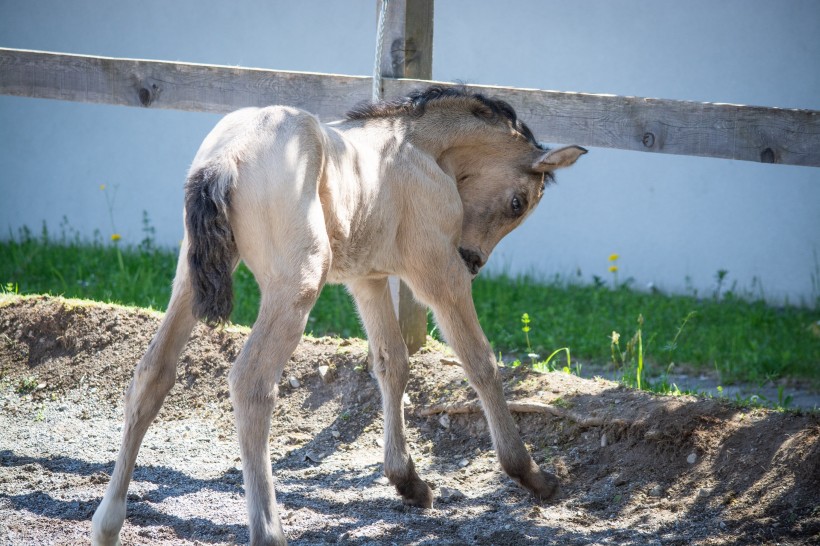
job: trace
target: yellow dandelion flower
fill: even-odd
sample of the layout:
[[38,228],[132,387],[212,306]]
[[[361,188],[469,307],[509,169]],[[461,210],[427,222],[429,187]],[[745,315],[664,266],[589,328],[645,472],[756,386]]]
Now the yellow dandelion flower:
[[612,262],[617,261],[619,258],[619,254],[615,253],[614,253],[610,255],[608,259]]
[[111,235],[111,240],[115,242],[119,241],[121,239],[121,235],[117,233],[115,233]]
[[618,271],[618,266],[614,265],[610,265],[608,269],[610,273],[611,272],[614,273]]
[[100,184],[99,188],[101,191],[105,191],[106,187],[106,185],[104,184]]

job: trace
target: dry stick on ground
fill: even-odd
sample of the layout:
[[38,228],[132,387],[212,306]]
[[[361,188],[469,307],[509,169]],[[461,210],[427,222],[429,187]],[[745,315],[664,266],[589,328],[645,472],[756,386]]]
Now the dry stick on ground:
[[[631,422],[621,419],[606,419],[602,417],[584,417],[574,412],[556,406],[533,401],[511,401],[507,403],[510,411],[517,413],[537,413],[550,414],[560,418],[573,421],[581,428],[599,427],[608,424],[623,426],[630,426]],[[460,403],[440,404],[420,409],[418,413],[422,416],[429,416],[441,413],[454,414],[468,414],[481,412],[481,407],[479,401],[475,400],[470,402]]]

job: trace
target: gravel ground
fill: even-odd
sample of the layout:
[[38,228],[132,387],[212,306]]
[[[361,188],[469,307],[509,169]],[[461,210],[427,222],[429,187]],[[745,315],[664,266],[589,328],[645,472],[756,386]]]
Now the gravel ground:
[[[431,342],[413,361],[406,411],[410,448],[421,476],[435,486],[436,502],[432,510],[405,508],[381,472],[381,413],[377,386],[366,370],[366,345],[359,340],[305,338],[292,358],[282,382],[270,444],[283,525],[293,545],[358,544],[469,545],[580,544],[820,544],[820,417],[812,412],[777,412],[688,397],[663,397],[629,390],[609,381],[504,369],[505,390],[522,434],[538,463],[557,474],[564,485],[561,497],[552,505],[540,505],[499,471],[483,420],[459,366],[441,364],[446,349]],[[87,544],[91,518],[107,484],[120,439],[122,398],[134,365],[156,329],[159,315],[133,309],[52,298],[5,298],[0,301],[0,544]],[[240,463],[225,376],[248,331],[197,329],[180,362],[177,384],[142,445],[129,495],[128,515],[122,534],[124,544],[239,544],[248,542]],[[318,373],[318,366],[329,366],[326,381]]]

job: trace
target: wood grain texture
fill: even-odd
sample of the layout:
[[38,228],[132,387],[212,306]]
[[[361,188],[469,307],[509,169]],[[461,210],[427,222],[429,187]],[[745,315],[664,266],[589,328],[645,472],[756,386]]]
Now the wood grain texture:
[[406,4],[405,21],[404,70],[402,77],[425,80],[430,80],[432,76],[433,42],[434,0],[412,0]]
[[369,99],[371,78],[363,77],[280,71],[223,66],[99,57],[0,48],[0,93],[8,95],[153,108],[225,113],[244,107],[283,104],[308,110],[325,120],[339,119],[356,103]]
[[[467,86],[471,89],[509,101],[541,140],[586,146],[820,167],[820,115],[818,111],[548,91],[488,86]],[[369,99],[371,78],[363,77],[279,71],[156,61],[106,58],[0,48],[0,94],[76,101],[223,113],[245,106],[284,104],[309,110],[325,120],[338,119],[354,104]],[[385,98],[393,98],[433,82],[407,79],[384,80]]]
[[[468,89],[505,100],[511,104],[541,141],[650,152],[820,167],[820,115],[819,111],[633,97],[576,93],[470,85]],[[406,94],[409,90],[431,84],[430,81],[385,81],[385,96]]]
[[[404,51],[406,15],[406,0],[389,0],[385,14],[382,49],[379,53],[381,74],[383,78],[406,78],[404,71]],[[381,11],[384,0],[376,0],[377,12]],[[419,76],[415,79],[424,79]]]

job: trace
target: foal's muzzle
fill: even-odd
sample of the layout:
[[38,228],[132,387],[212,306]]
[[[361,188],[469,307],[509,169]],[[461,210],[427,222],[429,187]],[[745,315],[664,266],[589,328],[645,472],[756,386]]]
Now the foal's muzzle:
[[459,248],[459,253],[468,269],[472,275],[477,275],[479,271],[485,262],[481,255],[474,251],[462,248]]

